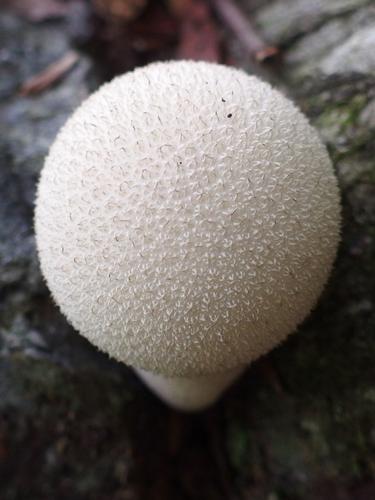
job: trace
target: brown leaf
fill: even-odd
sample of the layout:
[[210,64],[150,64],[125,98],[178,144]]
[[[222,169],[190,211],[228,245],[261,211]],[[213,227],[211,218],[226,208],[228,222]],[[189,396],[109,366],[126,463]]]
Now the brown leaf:
[[173,8],[176,14],[181,20],[180,39],[177,50],[177,57],[182,59],[203,60],[212,62],[216,62],[220,60],[220,48],[218,31],[210,10],[207,4],[204,0],[182,0],[178,3],[174,0]]
[[68,4],[58,0],[6,0],[5,5],[13,10],[21,16],[33,22],[38,22],[57,17],[64,17],[68,11]]
[[143,16],[132,25],[130,30],[131,36],[131,46],[138,52],[145,52],[149,51],[162,50],[176,41],[176,36],[178,29],[178,23],[176,20],[161,3],[153,2]]
[[48,67],[38,74],[32,77],[23,84],[20,89],[20,95],[24,96],[39,93],[53,84],[65,74],[75,65],[79,58],[78,54],[74,51],[68,51],[62,58],[48,66]]
[[93,0],[94,8],[98,13],[104,17],[108,17],[116,19],[123,21],[130,21],[138,17],[145,7],[147,3],[147,0]]
[[169,9],[174,15],[178,17],[182,17],[187,10],[188,10],[190,2],[190,0],[168,0],[168,5]]

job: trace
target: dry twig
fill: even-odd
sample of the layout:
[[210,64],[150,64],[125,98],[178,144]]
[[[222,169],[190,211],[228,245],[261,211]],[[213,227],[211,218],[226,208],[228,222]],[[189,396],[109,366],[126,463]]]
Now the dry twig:
[[257,32],[250,22],[244,15],[234,2],[233,0],[211,0],[212,3],[219,15],[223,20],[232,30],[243,45],[257,61],[262,61],[277,54],[279,49],[266,43]]
[[35,75],[22,84],[20,91],[20,95],[25,96],[38,93],[49,87],[62,77],[75,65],[79,58],[78,54],[74,51],[68,51],[62,58],[51,64],[37,75]]
[[258,364],[258,368],[263,376],[267,381],[277,395],[283,399],[287,399],[287,393],[283,386],[278,373],[269,359],[270,358],[266,358]]

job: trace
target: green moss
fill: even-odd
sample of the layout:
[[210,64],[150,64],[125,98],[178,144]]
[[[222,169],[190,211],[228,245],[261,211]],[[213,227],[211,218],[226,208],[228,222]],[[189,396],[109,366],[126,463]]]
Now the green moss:
[[[102,498],[106,490],[115,488],[118,483],[115,473],[116,464],[120,457],[129,456],[129,429],[124,424],[126,413],[132,405],[128,396],[131,392],[125,384],[120,374],[113,370],[89,369],[73,370],[46,360],[29,358],[20,353],[0,362],[0,426],[5,437],[2,450],[6,458],[5,462],[0,461],[2,472],[2,499],[11,500],[46,498]],[[27,496],[17,489],[20,477],[27,481]]]
[[340,102],[331,104],[325,107],[322,113],[314,120],[314,124],[319,130],[324,139],[331,147],[331,153],[336,154],[354,152],[364,145],[368,138],[368,131],[361,129],[358,124],[358,118],[361,112],[364,108],[367,102],[366,96],[362,95],[356,95],[346,102]]
[[362,95],[356,95],[347,102],[336,103],[336,104],[326,108],[316,121],[317,127],[328,128],[333,126],[337,127],[339,132],[345,132],[346,128],[356,124],[359,114],[364,108],[367,102],[366,96]]
[[[121,380],[111,372],[99,370],[84,370],[72,372],[62,366],[53,363],[47,360],[29,358],[20,353],[14,355],[1,365],[0,376],[3,384],[8,384],[1,387],[0,410],[8,411],[18,405],[26,413],[35,411],[34,404],[38,402],[37,407],[40,419],[49,416],[52,408],[54,414],[64,413],[68,410],[75,413],[79,412],[85,414],[98,408],[97,416],[103,416],[107,413],[113,416],[118,415],[124,405],[131,400],[131,393],[121,386]],[[7,390],[11,385],[11,391]]]
[[242,425],[241,422],[232,422],[229,427],[227,434],[227,446],[229,459],[231,464],[237,471],[241,471],[241,470],[248,462],[249,456],[250,440],[250,436],[247,428]]

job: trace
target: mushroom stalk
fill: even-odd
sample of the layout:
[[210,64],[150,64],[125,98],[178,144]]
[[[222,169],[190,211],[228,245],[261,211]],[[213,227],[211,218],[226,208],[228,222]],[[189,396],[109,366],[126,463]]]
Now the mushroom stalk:
[[178,410],[185,411],[197,411],[205,409],[214,403],[236,378],[240,376],[246,368],[245,364],[234,369],[219,373],[202,376],[190,377],[168,377],[137,368],[133,368],[137,374],[154,393],[162,400],[170,406]]

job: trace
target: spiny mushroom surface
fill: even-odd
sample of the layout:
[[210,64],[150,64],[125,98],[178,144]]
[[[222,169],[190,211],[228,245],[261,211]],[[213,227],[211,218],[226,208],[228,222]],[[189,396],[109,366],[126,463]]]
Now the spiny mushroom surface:
[[339,238],[340,212],[337,182],[327,153],[316,132],[293,103],[269,85],[236,69],[208,63],[185,61],[153,64],[116,78],[88,98],[62,128],[47,157],[38,188],[35,222],[38,249],[43,273],[56,302],[75,328],[99,348],[127,364],[168,377],[197,377],[236,369],[265,353],[293,332],[315,305],[329,274],[335,255]]

